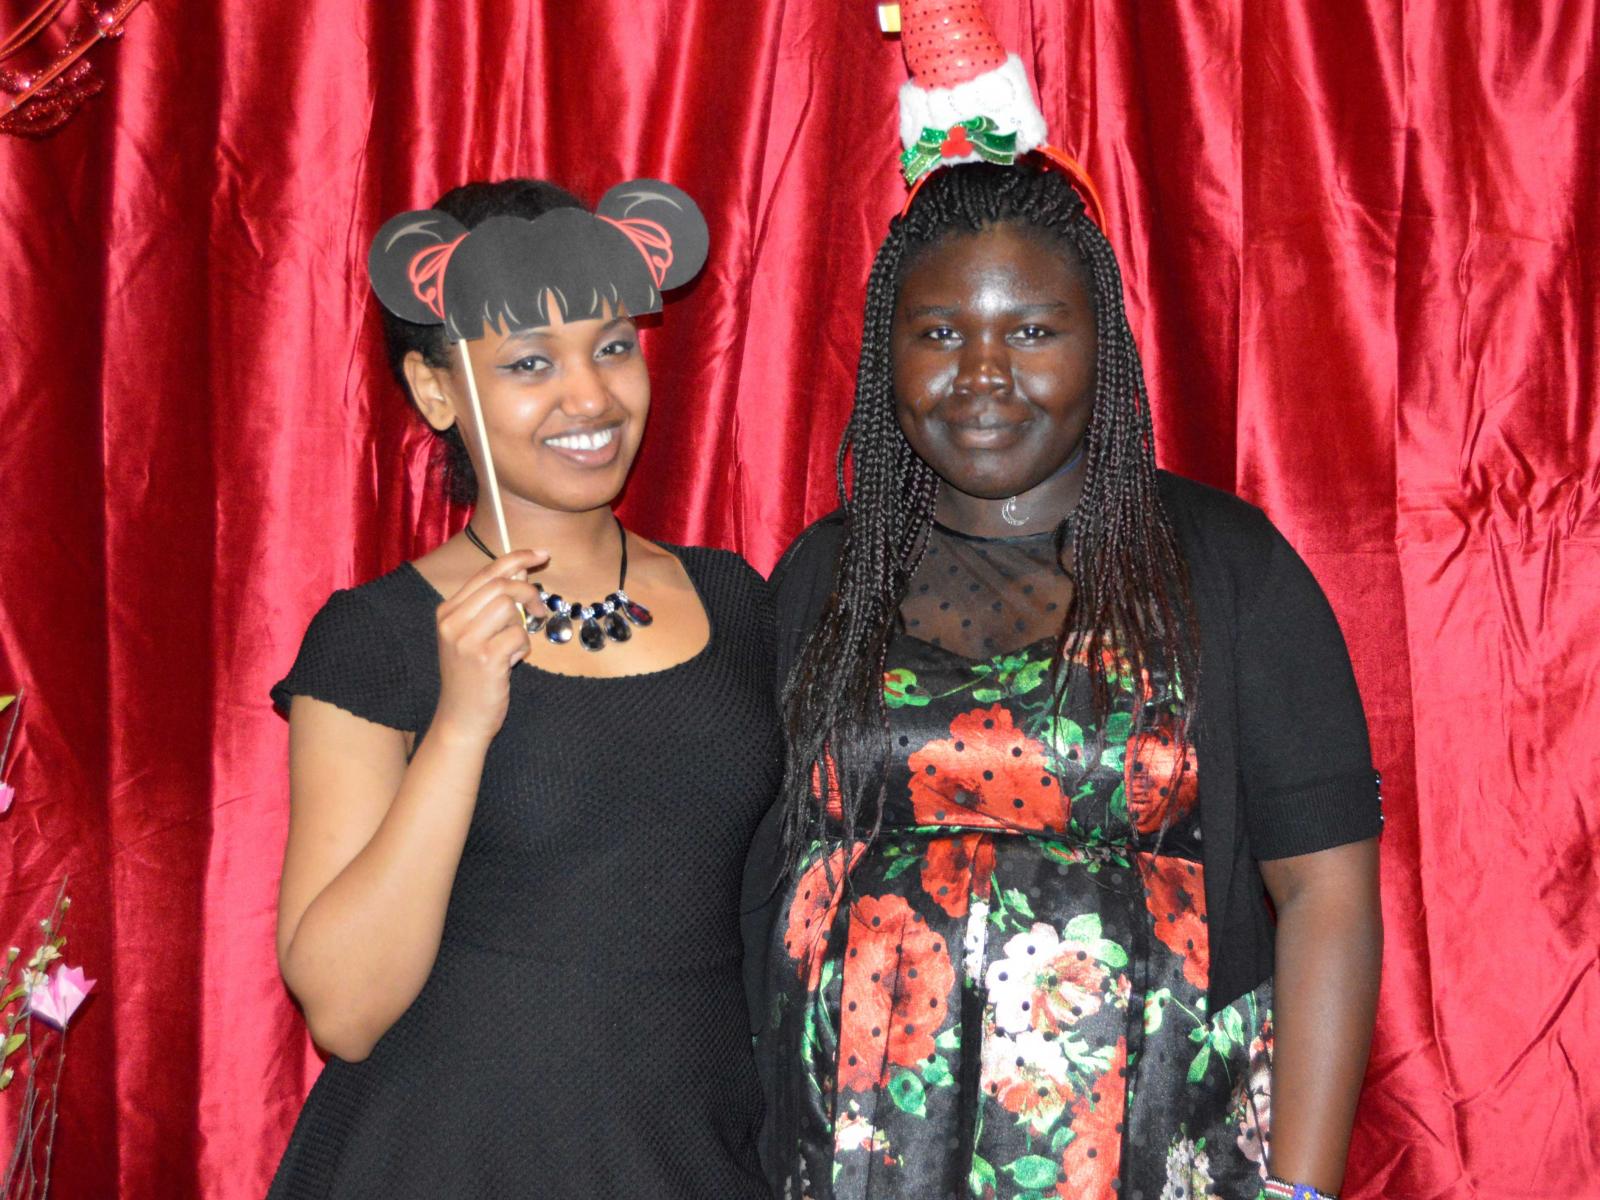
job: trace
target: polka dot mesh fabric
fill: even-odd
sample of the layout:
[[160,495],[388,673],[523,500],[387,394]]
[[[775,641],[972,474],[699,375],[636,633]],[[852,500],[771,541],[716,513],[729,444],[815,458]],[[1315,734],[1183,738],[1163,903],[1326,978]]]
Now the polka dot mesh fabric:
[[900,611],[905,634],[968,658],[978,659],[1008,653],[1060,634],[1073,593],[1072,582],[1058,562],[1054,532],[1011,538],[974,538],[936,524],[931,534],[928,547]]

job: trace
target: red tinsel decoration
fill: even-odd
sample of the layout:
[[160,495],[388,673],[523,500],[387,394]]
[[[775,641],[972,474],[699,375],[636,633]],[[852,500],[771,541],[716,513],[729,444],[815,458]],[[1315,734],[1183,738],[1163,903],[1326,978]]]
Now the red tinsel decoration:
[[22,51],[42,41],[72,0],[46,0],[0,43],[0,68],[0,132],[36,137],[46,135],[63,125],[83,102],[105,86],[86,56],[101,41],[122,36],[124,20],[143,0],[123,0],[102,10],[89,0],[77,0],[78,15],[67,28],[65,39],[44,64],[35,69],[25,69],[11,63]]

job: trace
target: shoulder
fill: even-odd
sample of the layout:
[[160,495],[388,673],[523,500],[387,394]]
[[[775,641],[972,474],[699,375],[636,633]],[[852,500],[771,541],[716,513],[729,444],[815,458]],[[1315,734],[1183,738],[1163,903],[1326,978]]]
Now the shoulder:
[[792,543],[775,568],[771,580],[777,639],[779,679],[785,679],[798,656],[803,642],[823,610],[833,587],[837,561],[844,539],[846,526],[843,510],[838,510],[811,524]]
[[698,584],[711,583],[729,589],[733,592],[764,596],[767,590],[767,582],[738,552],[710,547],[672,545],[665,543],[655,543],[662,549],[676,556]]
[[1186,548],[1191,541],[1208,550],[1231,557],[1270,553],[1272,545],[1280,536],[1270,520],[1260,508],[1232,494],[1163,470],[1158,472],[1158,484],[1163,504]]
[[772,602],[768,583],[742,556],[733,551],[707,547],[656,544],[676,556],[699,593],[703,603],[723,621],[731,620],[764,639],[770,637]]
[[1158,474],[1162,501],[1184,552],[1196,593],[1209,594],[1225,593],[1247,610],[1266,584],[1286,572],[1304,573],[1303,563],[1286,538],[1260,508],[1227,492],[1163,471]]
[[389,636],[408,618],[420,613],[432,614],[439,598],[416,569],[407,563],[365,583],[333,591],[312,618],[312,628],[322,628],[353,635],[369,632]]
[[415,569],[405,565],[360,586],[334,591],[311,618],[289,674],[272,689],[273,701],[285,711],[292,695],[304,695],[328,701],[368,719],[400,728],[410,728],[407,701],[417,666],[410,660],[432,649],[432,638],[416,636],[430,630],[436,597]]
[[818,580],[831,582],[838,556],[844,540],[846,528],[845,510],[838,509],[807,526],[791,543],[774,569],[771,579],[775,592],[781,597],[787,592],[797,588],[807,589]]

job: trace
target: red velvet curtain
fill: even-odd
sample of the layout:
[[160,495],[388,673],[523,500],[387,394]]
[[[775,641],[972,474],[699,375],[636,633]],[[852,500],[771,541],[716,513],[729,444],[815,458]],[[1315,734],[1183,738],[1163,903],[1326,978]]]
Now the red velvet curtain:
[[[849,404],[866,264],[902,193],[893,162],[899,47],[878,35],[868,0],[394,1],[150,0],[100,61],[114,85],[49,141],[0,140],[0,401],[0,689],[30,692],[4,830],[0,934],[20,942],[67,872],[75,900],[69,956],[101,981],[73,1032],[56,1169],[58,1197],[243,1200],[261,1193],[317,1065],[273,965],[274,892],[285,825],[284,728],[265,697],[326,592],[380,572],[441,538],[452,519],[427,481],[425,443],[382,368],[363,252],[380,219],[469,178],[546,174],[590,195],[630,175],[661,175],[697,195],[714,231],[710,269],[647,337],[657,409],[623,512],[645,534],[736,547],[765,569],[803,522],[830,507],[833,453]],[[1389,811],[1383,866],[1389,939],[1382,1012],[1346,1195],[1416,1199],[1600,1196],[1600,909],[1595,832],[1600,826],[1600,434],[1596,422],[1600,103],[1595,0],[1214,0],[1192,4],[987,0],[1001,34],[1030,64],[1058,141],[1081,151],[1104,191],[1154,398],[1164,464],[1262,503],[1307,557],[1340,612],[1367,703]]]

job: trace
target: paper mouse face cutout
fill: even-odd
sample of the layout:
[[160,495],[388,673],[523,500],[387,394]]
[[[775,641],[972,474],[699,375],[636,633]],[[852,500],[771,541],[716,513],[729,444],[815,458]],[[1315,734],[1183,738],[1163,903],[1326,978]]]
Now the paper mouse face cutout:
[[575,208],[556,208],[531,221],[510,215],[488,218],[469,232],[449,215],[432,209],[401,213],[386,223],[373,240],[368,259],[370,281],[381,302],[399,318],[419,324],[443,324],[451,342],[481,337],[485,324],[514,331],[552,323],[552,298],[563,321],[601,317],[606,311],[639,315],[660,310],[663,292],[691,281],[705,263],[709,241],[707,226],[695,202],[682,190],[657,180],[644,179],[615,186],[603,197],[594,214]]

